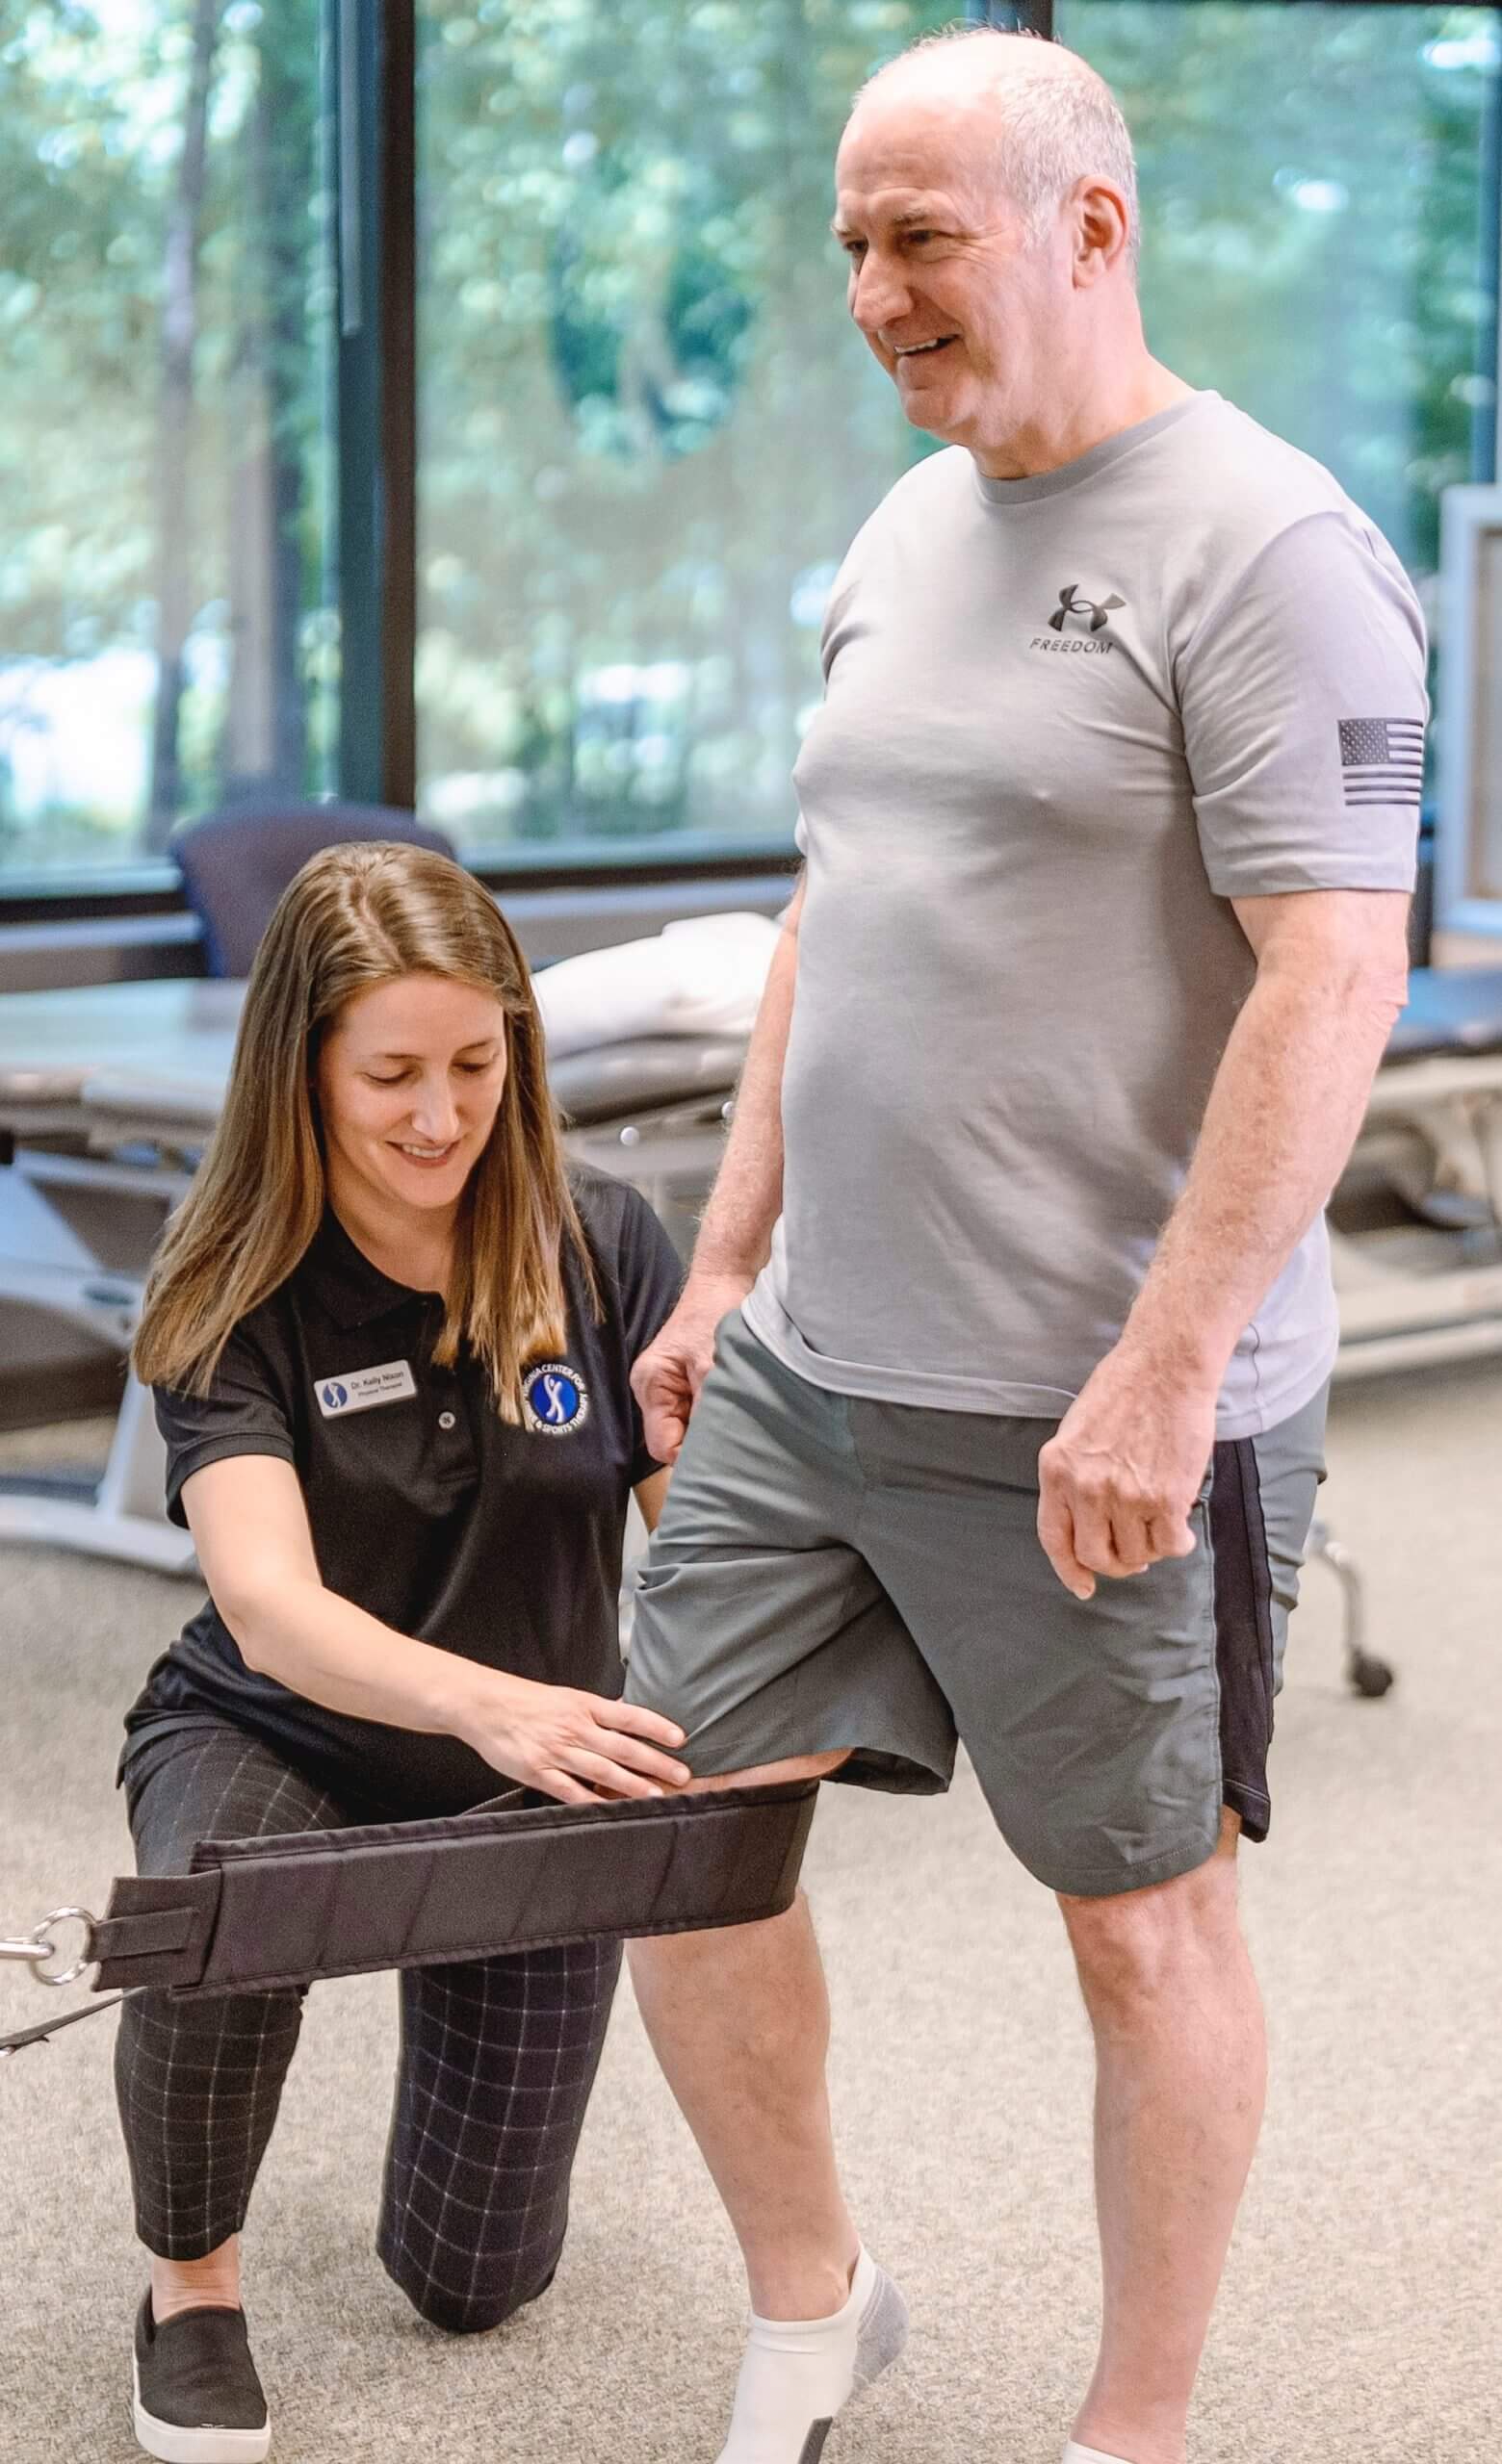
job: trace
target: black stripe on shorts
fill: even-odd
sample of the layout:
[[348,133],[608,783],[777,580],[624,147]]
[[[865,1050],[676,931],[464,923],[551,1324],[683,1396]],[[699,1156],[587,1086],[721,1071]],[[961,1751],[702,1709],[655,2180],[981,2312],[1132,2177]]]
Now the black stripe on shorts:
[[1266,1763],[1274,1727],[1274,1653],[1271,1577],[1255,1441],[1245,1438],[1216,1443],[1209,1512],[1214,1570],[1214,1603],[1224,1804],[1241,1815],[1244,1835],[1255,1842],[1267,1838],[1271,1809]]

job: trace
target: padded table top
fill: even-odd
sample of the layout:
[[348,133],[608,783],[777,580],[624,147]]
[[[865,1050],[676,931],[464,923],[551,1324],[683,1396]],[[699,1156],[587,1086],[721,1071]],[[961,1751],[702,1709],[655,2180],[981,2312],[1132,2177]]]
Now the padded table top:
[[0,1109],[80,1098],[85,1081],[101,1072],[211,1080],[223,1089],[245,990],[241,984],[194,979],[173,979],[0,995]]
[[[211,1128],[221,1103],[245,990],[239,983],[185,979],[0,995],[0,1124],[23,1136],[28,1125],[66,1106],[98,1122],[128,1118],[142,1135],[157,1117],[166,1132]],[[737,1037],[686,1035],[644,1038],[560,1057],[550,1072],[556,1096],[571,1120],[583,1126],[636,1110],[657,1110],[729,1091],[745,1050]]]
[[719,1036],[646,1037],[562,1056],[550,1065],[549,1077],[555,1097],[571,1122],[585,1126],[637,1110],[646,1111],[726,1096],[734,1085],[746,1050],[741,1039]]

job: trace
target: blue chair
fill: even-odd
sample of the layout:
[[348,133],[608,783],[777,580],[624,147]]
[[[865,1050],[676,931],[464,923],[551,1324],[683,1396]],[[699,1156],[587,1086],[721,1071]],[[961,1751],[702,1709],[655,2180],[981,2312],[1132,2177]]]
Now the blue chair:
[[328,845],[393,839],[453,857],[453,845],[443,834],[417,823],[406,810],[361,804],[330,803],[238,805],[190,824],[170,841],[189,906],[200,920],[209,975],[240,979],[247,976],[256,949],[282,891],[307,860]]

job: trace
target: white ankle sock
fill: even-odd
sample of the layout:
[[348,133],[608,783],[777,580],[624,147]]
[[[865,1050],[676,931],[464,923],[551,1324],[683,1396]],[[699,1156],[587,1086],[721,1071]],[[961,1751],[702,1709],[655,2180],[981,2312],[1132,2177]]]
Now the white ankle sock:
[[1062,2464],[1129,2464],[1129,2460],[1109,2454],[1105,2451],[1083,2446],[1072,2440],[1067,2444]]
[[900,2297],[864,2248],[858,2257],[847,2303],[829,2317],[798,2322],[767,2321],[754,2315],[738,2382],[729,2433],[718,2464],[801,2464],[805,2456],[816,2456],[823,2443],[817,2428],[830,2424],[855,2389],[876,2374],[900,2346],[907,2320]]

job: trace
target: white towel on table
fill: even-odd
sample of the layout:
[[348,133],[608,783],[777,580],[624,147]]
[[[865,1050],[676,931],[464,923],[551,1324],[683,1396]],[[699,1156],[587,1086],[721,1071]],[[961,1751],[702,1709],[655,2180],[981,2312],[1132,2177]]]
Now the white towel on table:
[[653,1036],[746,1036],[750,1032],[781,931],[776,921],[756,912],[733,912],[675,921],[655,937],[582,954],[543,969],[532,981],[552,1058],[606,1044]]

